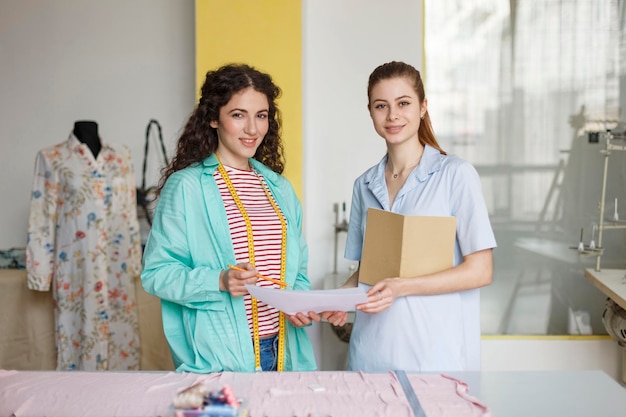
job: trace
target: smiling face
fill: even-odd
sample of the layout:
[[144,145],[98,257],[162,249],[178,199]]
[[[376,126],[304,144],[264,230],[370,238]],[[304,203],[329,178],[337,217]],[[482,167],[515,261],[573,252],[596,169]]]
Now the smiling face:
[[216,152],[223,164],[242,169],[249,169],[248,159],[254,156],[269,128],[269,103],[265,94],[249,87],[234,94],[228,103],[221,108],[219,114],[219,120],[211,121],[210,126],[217,129],[218,139],[218,144]]
[[399,144],[413,139],[418,141],[418,132],[421,117],[426,113],[427,105],[425,98],[420,104],[420,98],[407,78],[403,77],[395,77],[379,80],[371,89],[370,95],[369,110],[376,132],[385,139],[388,144]]

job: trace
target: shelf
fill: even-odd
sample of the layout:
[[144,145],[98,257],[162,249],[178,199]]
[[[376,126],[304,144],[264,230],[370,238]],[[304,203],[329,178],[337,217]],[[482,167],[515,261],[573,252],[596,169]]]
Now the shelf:
[[626,309],[626,270],[622,269],[606,269],[599,271],[597,271],[591,268],[585,268],[585,277],[590,281],[608,297],[610,298],[622,308]]
[[613,229],[626,229],[626,222],[613,222],[609,223],[605,223],[601,226],[604,230]]

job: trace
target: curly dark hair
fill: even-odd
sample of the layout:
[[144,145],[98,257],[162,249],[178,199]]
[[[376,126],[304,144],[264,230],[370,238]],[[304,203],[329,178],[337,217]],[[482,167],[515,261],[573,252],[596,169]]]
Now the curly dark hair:
[[[425,92],[423,82],[419,71],[409,64],[398,61],[392,61],[379,66],[370,74],[367,87],[368,101],[371,100],[371,92],[374,86],[379,82],[383,80],[401,77],[408,79],[417,95],[421,106],[425,98]],[[432,126],[428,111],[426,111],[418,130],[418,136],[422,145],[427,144],[438,150],[441,154],[446,155],[446,152],[441,148],[436,139]]]
[[281,139],[281,115],[275,101],[281,94],[280,88],[274,84],[271,76],[245,64],[229,64],[208,72],[201,90],[201,97],[196,107],[186,123],[184,130],[178,141],[176,154],[169,165],[164,168],[157,192],[157,196],[170,175],[195,163],[202,161],[216,151],[218,144],[217,130],[210,126],[210,122],[219,120],[220,109],[228,103],[233,95],[247,88],[251,87],[255,90],[266,95],[269,105],[269,129],[262,142],[255,153],[254,158],[279,174],[284,171],[284,151]]

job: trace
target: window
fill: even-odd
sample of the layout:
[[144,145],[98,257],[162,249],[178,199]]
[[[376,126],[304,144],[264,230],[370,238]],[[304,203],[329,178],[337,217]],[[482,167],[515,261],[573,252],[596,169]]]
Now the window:
[[[604,158],[602,140],[596,144],[594,132],[611,131],[626,134],[626,2],[615,0],[473,0],[427,0],[425,6],[425,76],[429,110],[435,131],[443,148],[472,162],[480,174],[498,245],[494,253],[494,283],[482,291],[482,327],[485,334],[606,334],[601,318],[606,297],[584,278],[584,268],[595,266],[595,257],[579,256],[576,248],[581,237],[587,245],[598,220]],[[611,156],[606,209],[607,214],[616,211],[626,221],[626,151]],[[604,232],[603,268],[626,268],[626,230]]]

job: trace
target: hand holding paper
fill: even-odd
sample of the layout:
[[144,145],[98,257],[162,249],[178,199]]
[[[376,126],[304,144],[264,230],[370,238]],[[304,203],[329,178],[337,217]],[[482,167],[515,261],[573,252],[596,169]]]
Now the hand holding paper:
[[318,313],[326,311],[354,311],[357,304],[366,303],[368,300],[364,290],[361,288],[351,288],[328,290],[283,290],[272,288],[259,287],[252,285],[245,285],[252,296],[285,313],[291,315],[301,312],[306,314],[310,311]]

